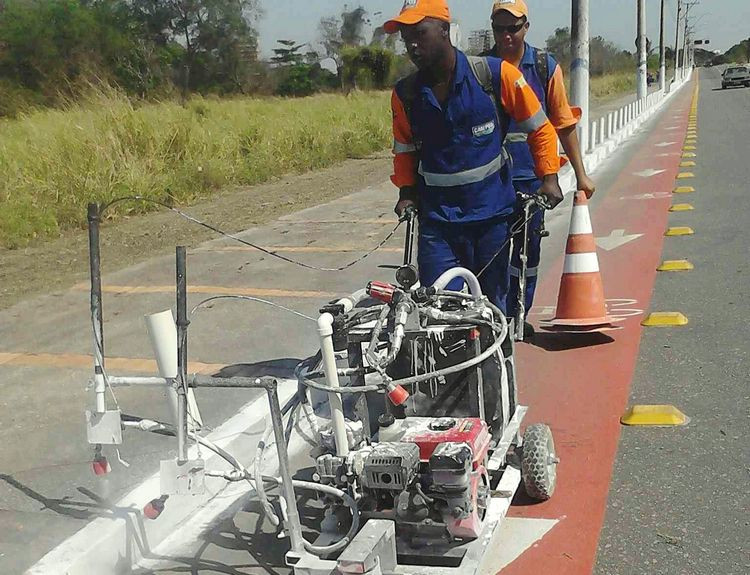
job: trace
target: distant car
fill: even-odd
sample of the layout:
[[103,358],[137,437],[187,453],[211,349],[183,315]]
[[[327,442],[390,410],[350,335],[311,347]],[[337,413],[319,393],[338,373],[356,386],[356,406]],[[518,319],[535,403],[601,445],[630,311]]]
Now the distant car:
[[727,87],[738,86],[750,87],[750,70],[745,66],[733,66],[727,68],[722,75],[722,89],[726,89]]

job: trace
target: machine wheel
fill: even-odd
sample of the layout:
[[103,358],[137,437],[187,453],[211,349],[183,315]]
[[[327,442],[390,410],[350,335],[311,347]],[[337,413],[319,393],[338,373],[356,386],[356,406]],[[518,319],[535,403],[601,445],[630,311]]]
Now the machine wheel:
[[554,442],[551,430],[546,424],[534,424],[527,428],[523,437],[521,468],[522,476],[526,492],[532,498],[541,501],[548,500],[553,494],[556,484],[556,467],[559,462],[555,450]]

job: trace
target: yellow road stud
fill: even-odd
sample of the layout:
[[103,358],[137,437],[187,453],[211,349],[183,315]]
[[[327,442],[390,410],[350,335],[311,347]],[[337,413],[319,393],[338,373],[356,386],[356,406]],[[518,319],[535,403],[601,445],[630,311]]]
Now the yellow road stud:
[[663,427],[684,426],[689,422],[689,418],[673,405],[634,405],[627,410],[620,420],[623,425],[634,426],[642,426]]
[[696,158],[697,156],[697,154],[693,152],[686,152],[682,153],[682,155],[683,158]]
[[690,172],[682,172],[677,174],[677,179],[684,179],[695,178],[694,173]]
[[680,167],[686,168],[689,167],[694,167],[696,166],[696,162],[694,161],[684,161],[680,163]]
[[683,147],[683,151],[695,151],[696,149],[697,148],[693,145],[686,145],[684,146]]
[[695,192],[695,188],[691,186],[680,186],[675,188],[673,192],[676,193],[690,193]]
[[666,260],[657,267],[657,271],[664,272],[690,271],[694,269],[694,265],[687,260]]
[[665,236],[670,237],[682,236],[689,235],[693,235],[694,231],[692,228],[684,226],[679,226],[677,227],[671,227],[666,230]]
[[671,212],[679,212],[690,211],[694,210],[694,208],[691,204],[685,203],[678,203],[680,204],[675,204],[670,207],[669,210]]
[[646,317],[641,323],[642,326],[649,327],[673,327],[688,325],[688,318],[680,312],[653,312]]

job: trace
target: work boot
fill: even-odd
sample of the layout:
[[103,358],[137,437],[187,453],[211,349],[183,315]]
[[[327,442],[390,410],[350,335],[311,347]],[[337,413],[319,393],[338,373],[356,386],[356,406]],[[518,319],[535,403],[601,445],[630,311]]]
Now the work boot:
[[533,339],[533,338],[535,334],[535,330],[533,326],[528,322],[524,321],[524,340],[527,341]]

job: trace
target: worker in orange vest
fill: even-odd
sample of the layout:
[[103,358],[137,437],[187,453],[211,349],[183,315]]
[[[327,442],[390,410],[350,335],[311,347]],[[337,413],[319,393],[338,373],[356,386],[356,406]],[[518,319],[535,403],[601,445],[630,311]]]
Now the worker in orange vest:
[[[391,181],[401,190],[396,210],[399,215],[408,207],[415,206],[419,209],[418,261],[421,284],[430,286],[444,272],[455,267],[465,267],[477,274],[483,291],[504,312],[509,284],[510,232],[516,197],[512,181],[510,163],[502,147],[509,124],[527,135],[533,173],[540,183],[537,190],[546,197],[552,207],[563,199],[557,176],[560,166],[555,133],[537,98],[517,68],[497,58],[468,57],[451,45],[450,37],[450,13],[446,0],[406,0],[400,14],[384,24],[386,33],[401,32],[409,57],[419,70],[397,84],[392,95],[394,146],[394,174]],[[448,289],[461,289],[461,280],[449,284]]]
[[[585,192],[587,197],[591,197],[595,191],[595,184],[587,175],[582,158],[576,128],[581,111],[571,109],[567,97],[561,68],[550,54],[528,44],[525,39],[530,26],[528,6],[524,0],[496,0],[493,5],[491,17],[495,46],[482,56],[495,56],[518,67],[528,84],[537,96],[556,131],[563,149],[576,175],[577,189]],[[512,159],[512,174],[514,187],[517,191],[529,194],[537,193],[542,185],[534,170],[534,163],[526,134],[512,121],[504,144]],[[543,227],[544,211],[538,210],[530,222],[531,229],[527,251],[528,256],[525,307],[526,312],[531,308],[536,287],[541,248],[541,236],[539,232]],[[510,290],[507,297],[509,317],[515,317],[519,285],[518,279],[520,263],[520,242],[514,242],[510,273]],[[527,321],[524,325],[524,339],[533,336],[533,328]]]

